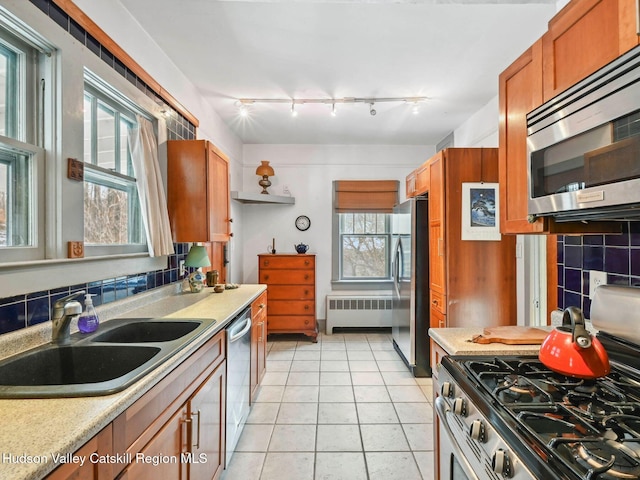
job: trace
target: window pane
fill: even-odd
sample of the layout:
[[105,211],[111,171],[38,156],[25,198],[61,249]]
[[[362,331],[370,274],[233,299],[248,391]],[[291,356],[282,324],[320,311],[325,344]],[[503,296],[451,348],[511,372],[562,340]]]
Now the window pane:
[[13,138],[17,138],[19,129],[18,120],[18,97],[19,93],[18,88],[18,55],[14,52],[1,45],[0,46],[0,134]]
[[129,244],[129,193],[124,190],[85,181],[84,206],[85,230],[85,242],[91,244]]
[[32,195],[34,188],[32,184],[32,172],[33,164],[31,154],[21,153],[0,147],[0,246],[7,247],[21,247],[34,245],[34,236],[35,208]]
[[119,135],[120,139],[119,144],[120,152],[119,150],[120,165],[121,163],[120,173],[133,177],[134,173],[131,162],[128,145],[128,132],[130,127],[131,129],[131,124],[125,120],[121,120],[120,123]]
[[343,278],[388,278],[388,236],[342,235],[342,274]]
[[107,169],[118,170],[118,166],[116,162],[115,133],[115,112],[103,104],[99,102],[97,112],[97,165]]
[[92,121],[92,112],[91,97],[85,94],[84,99],[84,161],[91,164],[92,156],[92,127],[91,129]]

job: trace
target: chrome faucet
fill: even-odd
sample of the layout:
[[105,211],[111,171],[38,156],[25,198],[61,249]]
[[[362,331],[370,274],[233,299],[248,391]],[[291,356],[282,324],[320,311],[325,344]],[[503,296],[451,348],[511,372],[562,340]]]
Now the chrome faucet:
[[82,307],[81,303],[73,299],[85,294],[85,290],[80,290],[62,298],[56,301],[53,306],[52,323],[52,343],[60,345],[64,345],[70,343],[70,325],[72,318],[82,313]]

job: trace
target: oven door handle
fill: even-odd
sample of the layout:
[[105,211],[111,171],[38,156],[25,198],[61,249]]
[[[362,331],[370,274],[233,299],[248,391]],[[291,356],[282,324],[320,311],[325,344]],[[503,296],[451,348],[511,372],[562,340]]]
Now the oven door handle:
[[475,473],[472,467],[469,463],[460,447],[454,434],[449,425],[446,417],[447,413],[451,413],[451,411],[443,398],[439,396],[435,399],[435,406],[436,412],[441,421],[440,424],[446,431],[447,436],[453,450],[454,455],[468,478],[472,480],[479,480],[479,477]]

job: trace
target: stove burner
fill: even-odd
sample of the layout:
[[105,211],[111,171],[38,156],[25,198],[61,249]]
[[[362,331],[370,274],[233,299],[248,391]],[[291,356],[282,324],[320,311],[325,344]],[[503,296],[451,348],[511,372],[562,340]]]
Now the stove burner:
[[586,443],[579,443],[577,446],[577,452],[579,459],[585,462],[590,468],[586,478],[597,478],[601,475],[618,479],[633,479],[637,480],[640,476],[640,458],[636,452],[624,444],[611,440],[595,440],[592,442]]

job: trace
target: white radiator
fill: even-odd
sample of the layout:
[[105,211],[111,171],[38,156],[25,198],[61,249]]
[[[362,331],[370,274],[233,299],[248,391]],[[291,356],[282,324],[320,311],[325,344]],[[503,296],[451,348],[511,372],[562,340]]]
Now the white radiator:
[[392,296],[365,296],[327,295],[326,300],[326,333],[330,335],[335,327],[392,327]]

